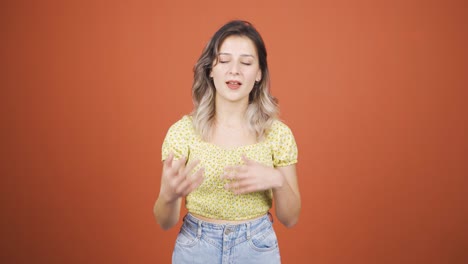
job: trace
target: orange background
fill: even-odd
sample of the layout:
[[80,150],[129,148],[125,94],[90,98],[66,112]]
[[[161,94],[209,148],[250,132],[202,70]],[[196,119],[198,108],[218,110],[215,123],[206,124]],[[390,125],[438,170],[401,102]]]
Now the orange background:
[[161,143],[169,126],[191,110],[192,68],[206,42],[219,27],[230,19],[239,18],[251,21],[261,33],[267,45],[272,81],[272,92],[280,101],[282,119],[293,129],[299,148],[298,176],[302,193],[303,208],[300,221],[292,230],[275,223],[284,263],[468,263],[467,157],[468,9],[465,1],[292,1],[148,1],[101,1],[2,1],[0,9],[1,59],[2,175],[0,263],[169,263],[179,224],[169,231],[162,231],[153,219],[152,208],[159,190]]

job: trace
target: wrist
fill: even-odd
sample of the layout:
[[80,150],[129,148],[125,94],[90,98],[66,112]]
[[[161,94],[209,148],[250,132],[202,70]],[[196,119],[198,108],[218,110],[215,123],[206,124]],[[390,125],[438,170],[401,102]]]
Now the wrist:
[[161,191],[159,195],[158,200],[160,200],[160,202],[167,205],[172,203],[176,201],[178,199],[173,197],[172,196],[165,193]]

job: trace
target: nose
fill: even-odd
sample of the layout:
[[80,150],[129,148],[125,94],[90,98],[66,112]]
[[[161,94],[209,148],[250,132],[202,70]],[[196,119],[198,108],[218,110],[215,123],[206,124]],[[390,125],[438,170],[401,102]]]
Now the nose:
[[235,75],[239,75],[240,73],[240,69],[238,68],[240,68],[237,62],[233,62],[232,64],[231,62],[231,66],[229,70],[229,74]]

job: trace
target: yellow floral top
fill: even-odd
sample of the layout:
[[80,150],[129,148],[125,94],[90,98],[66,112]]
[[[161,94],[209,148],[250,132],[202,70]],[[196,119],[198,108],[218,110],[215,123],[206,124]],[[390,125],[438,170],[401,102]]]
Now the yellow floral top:
[[189,212],[213,219],[234,220],[247,220],[265,214],[272,206],[272,190],[251,193],[242,195],[236,195],[223,187],[229,181],[221,179],[225,166],[242,165],[242,153],[248,158],[266,165],[274,167],[291,165],[297,163],[297,146],[293,135],[288,126],[278,120],[274,121],[271,128],[263,141],[253,144],[227,149],[205,141],[195,132],[190,115],[184,117],[172,125],[168,131],[162,146],[162,160],[165,160],[172,150],[176,160],[182,156],[188,157],[188,164],[193,160],[201,160],[200,164],[196,166],[195,171],[202,166],[205,170],[203,183],[194,191],[186,197],[186,206]]

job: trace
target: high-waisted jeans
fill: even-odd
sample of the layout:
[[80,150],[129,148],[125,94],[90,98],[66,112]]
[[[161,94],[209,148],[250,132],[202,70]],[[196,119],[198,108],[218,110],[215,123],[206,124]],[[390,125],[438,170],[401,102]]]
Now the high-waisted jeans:
[[272,225],[272,218],[269,213],[262,217],[242,224],[216,224],[203,221],[188,213],[185,217],[180,231],[177,237],[172,259],[173,264],[199,263],[202,264],[241,264],[258,263],[274,264],[281,263],[279,249],[276,235]]

